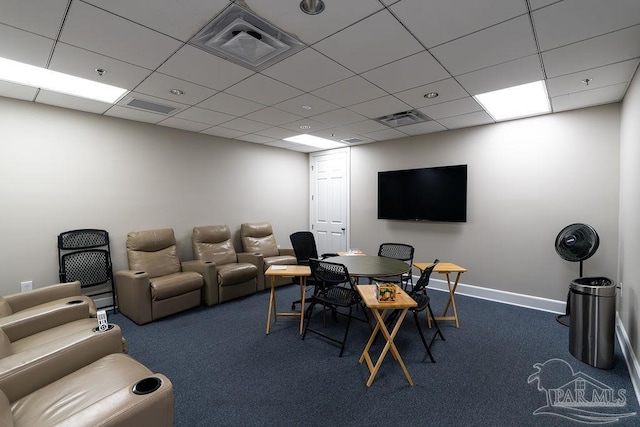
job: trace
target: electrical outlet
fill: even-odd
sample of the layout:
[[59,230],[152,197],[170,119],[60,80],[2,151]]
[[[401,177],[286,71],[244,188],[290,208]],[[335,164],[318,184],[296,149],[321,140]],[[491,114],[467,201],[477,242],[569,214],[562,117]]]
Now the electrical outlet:
[[24,281],[22,282],[21,283],[21,292],[25,292],[33,290],[33,282],[31,281]]

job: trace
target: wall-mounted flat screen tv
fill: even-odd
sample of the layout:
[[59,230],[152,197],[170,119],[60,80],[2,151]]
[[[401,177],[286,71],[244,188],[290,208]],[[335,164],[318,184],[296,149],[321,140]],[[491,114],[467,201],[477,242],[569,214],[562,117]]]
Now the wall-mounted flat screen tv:
[[378,173],[378,219],[454,222],[466,222],[467,200],[467,165],[447,166],[405,170],[383,171]]

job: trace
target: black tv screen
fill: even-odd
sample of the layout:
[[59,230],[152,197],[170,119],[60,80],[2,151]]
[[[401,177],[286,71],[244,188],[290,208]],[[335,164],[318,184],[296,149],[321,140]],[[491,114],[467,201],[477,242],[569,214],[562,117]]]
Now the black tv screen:
[[467,198],[467,165],[449,166],[378,172],[378,219],[409,220],[435,221],[446,222],[466,222]]

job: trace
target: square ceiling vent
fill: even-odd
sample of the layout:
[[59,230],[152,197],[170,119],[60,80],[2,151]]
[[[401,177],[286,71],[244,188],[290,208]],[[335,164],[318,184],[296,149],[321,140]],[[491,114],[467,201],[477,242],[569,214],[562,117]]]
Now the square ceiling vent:
[[424,114],[417,110],[411,110],[409,111],[400,112],[384,116],[374,119],[379,122],[393,128],[398,127],[431,121],[432,119]]
[[228,60],[255,71],[260,71],[277,62],[303,49],[305,45],[264,20],[236,4],[232,4],[228,7],[189,41],[190,44]]

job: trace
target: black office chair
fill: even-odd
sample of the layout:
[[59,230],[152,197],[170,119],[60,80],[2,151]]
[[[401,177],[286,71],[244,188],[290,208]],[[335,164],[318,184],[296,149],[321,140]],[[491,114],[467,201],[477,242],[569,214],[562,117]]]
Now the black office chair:
[[[306,336],[307,332],[312,332],[328,339],[341,345],[339,357],[342,356],[345,346],[352,317],[353,306],[357,306],[361,300],[359,295],[352,285],[351,279],[347,269],[343,264],[333,263],[313,258],[309,260],[312,277],[314,280],[314,293],[310,300],[310,304],[305,314],[306,320],[302,338],[304,340]],[[348,313],[339,313],[347,316],[347,322],[343,338],[341,340],[316,329],[309,328],[309,326],[315,305],[320,304],[334,312],[334,317],[338,312],[338,308],[348,308]]]
[[110,252],[109,235],[106,230],[94,229],[81,229],[63,232],[58,237],[59,277],[61,282],[80,281],[83,294],[90,297],[111,296],[112,305],[104,307],[100,306],[97,308],[113,308],[114,312],[118,313],[118,306],[117,295],[114,283]]
[[[439,259],[435,259],[430,267],[426,268],[422,272],[420,277],[409,294],[417,303],[417,307],[408,309],[413,313],[414,320],[424,346],[431,361],[435,363],[435,360],[430,350],[433,343],[437,337],[439,335],[443,341],[445,340],[433,313],[430,303],[430,299],[426,292],[426,288],[429,283],[430,277],[435,267],[439,262]],[[428,311],[428,315],[433,319],[433,323],[436,330],[428,345],[418,319],[418,313],[423,312],[426,308]]]
[[[396,259],[407,262],[410,267],[412,266],[414,254],[414,247],[408,244],[396,243],[384,243],[379,246],[378,256]],[[382,278],[372,278],[372,280],[384,282],[389,282],[398,284],[406,291],[409,289],[409,285],[413,286],[412,273],[410,268],[408,273],[403,274],[399,276],[386,277]]]
[[[337,253],[324,253],[319,258],[315,240],[313,233],[309,231],[299,231],[290,235],[290,239],[297,261],[297,265],[309,265],[309,259],[315,259],[320,258],[324,259],[330,257],[337,256]],[[314,286],[313,279],[312,277],[307,279],[307,285]],[[292,310],[295,310],[295,305],[301,303],[301,300],[297,300],[292,303]],[[300,278],[293,278],[294,283],[299,283]]]

